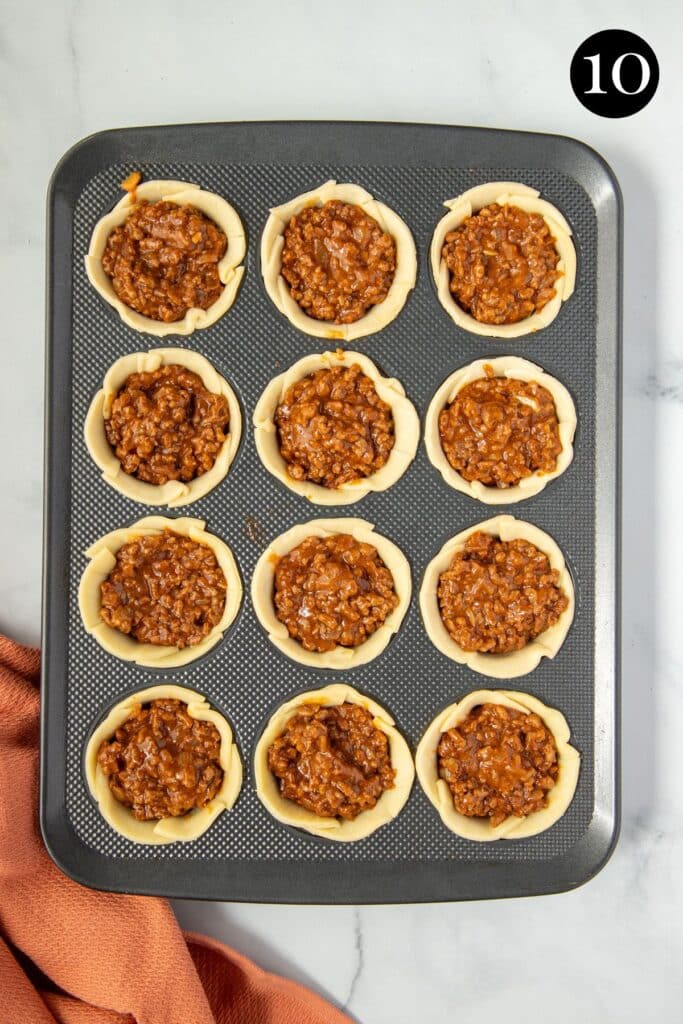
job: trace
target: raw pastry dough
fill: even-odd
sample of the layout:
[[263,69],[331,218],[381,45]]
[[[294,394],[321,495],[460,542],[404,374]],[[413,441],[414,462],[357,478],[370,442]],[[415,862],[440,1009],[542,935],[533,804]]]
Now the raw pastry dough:
[[[319,690],[301,693],[281,706],[271,718],[256,746],[254,757],[254,769],[257,794],[266,808],[277,820],[316,835],[337,841],[353,841],[364,838],[397,816],[409,797],[415,774],[413,760],[407,742],[395,727],[392,717],[379,705],[346,683],[331,684]],[[394,789],[384,791],[374,808],[363,811],[353,820],[319,817],[312,812],[281,796],[277,780],[270,771],[267,761],[268,749],[272,742],[282,734],[289,720],[302,704],[319,704],[323,706],[336,706],[345,702],[357,704],[369,711],[374,717],[374,725],[388,737],[391,762],[396,772]]]
[[[338,184],[333,179],[311,191],[303,194],[278,207],[272,208],[264,229],[261,242],[261,269],[266,290],[275,305],[295,327],[307,334],[323,338],[350,341],[377,332],[386,326],[398,315],[415,285],[417,270],[417,260],[414,240],[406,224],[393,210],[373,198],[367,191],[354,184]],[[339,324],[317,320],[305,314],[291,295],[287,283],[281,274],[281,255],[284,244],[283,232],[291,218],[308,206],[321,206],[333,199],[359,206],[378,223],[381,229],[392,236],[396,245],[396,267],[394,279],[386,298],[380,303],[371,307],[363,317],[351,324]]]
[[[571,463],[573,456],[573,440],[577,422],[575,405],[570,394],[563,384],[531,362],[514,356],[477,360],[455,371],[436,392],[428,408],[425,423],[425,445],[429,459],[439,471],[448,485],[486,504],[495,505],[516,503],[540,492],[549,481],[561,475]],[[485,377],[484,366],[491,366],[495,376],[525,381],[535,381],[547,389],[553,397],[558,419],[558,431],[562,449],[558,456],[555,470],[546,474],[536,473],[521,480],[517,485],[506,488],[485,485],[479,481],[467,481],[450,464],[443,450],[439,430],[439,417],[442,410],[453,401],[460,390],[470,383]]]
[[[94,229],[85,261],[86,272],[92,285],[108,303],[116,309],[124,323],[135,330],[159,337],[170,335],[189,335],[197,328],[205,328],[216,322],[233,305],[244,270],[243,262],[246,251],[246,238],[244,229],[238,214],[226,200],[191,183],[169,180],[151,180],[138,185],[134,194],[126,193],[111,211],[98,221]],[[102,266],[101,260],[109,236],[113,229],[124,223],[139,199],[151,202],[166,201],[195,207],[214,222],[226,235],[228,243],[226,253],[218,265],[218,275],[224,287],[218,300],[207,309],[193,308],[188,310],[183,319],[169,323],[154,320],[137,312],[120,300]]]
[[[543,657],[554,658],[565,640],[574,615],[574,588],[560,548],[549,535],[537,527],[508,515],[500,515],[468,528],[449,540],[427,566],[420,591],[420,607],[425,628],[430,639],[437,649],[453,660],[487,676],[500,679],[509,679],[524,675],[537,667]],[[558,585],[568,598],[568,604],[557,622],[520,650],[497,654],[466,651],[453,640],[442,620],[437,595],[440,574],[448,569],[455,553],[462,550],[467,539],[478,531],[486,532],[506,542],[519,538],[529,541],[547,556],[551,567],[559,572]]]
[[[112,531],[95,542],[85,553],[90,560],[81,578],[78,597],[80,611],[84,627],[105,650],[123,660],[135,662],[140,665],[162,669],[184,665],[204,655],[219,642],[237,614],[241,603],[243,590],[239,572],[233,554],[224,542],[205,530],[204,520],[187,517],[170,519],[159,516],[147,516],[128,527]],[[115,565],[115,556],[120,547],[138,537],[162,534],[165,529],[208,546],[213,552],[226,580],[227,588],[224,612],[221,619],[200,643],[180,649],[139,642],[132,637],[106,625],[100,617],[100,587]]]
[[[397,632],[409,606],[412,590],[410,567],[406,558],[397,546],[386,538],[375,533],[373,524],[359,518],[340,518],[336,519],[318,519],[295,526],[272,541],[260,557],[254,570],[251,587],[252,602],[256,615],[272,643],[291,659],[308,666],[329,669],[343,669],[354,668],[373,660],[384,650],[393,634]],[[279,560],[308,537],[328,537],[336,534],[349,534],[359,542],[373,545],[393,577],[395,589],[399,602],[380,627],[357,647],[336,646],[332,651],[322,652],[307,651],[297,640],[290,637],[286,626],[277,619],[273,599],[275,569]]]
[[[437,223],[430,249],[430,263],[440,302],[457,325],[472,333],[488,337],[514,338],[534,332],[549,325],[559,312],[563,301],[568,299],[574,291],[576,272],[576,253],[569,224],[557,208],[548,202],[539,198],[540,192],[520,183],[506,182],[490,182],[470,189],[453,199],[443,203],[450,211]],[[559,258],[556,269],[563,274],[555,284],[556,294],[541,310],[518,322],[507,324],[486,324],[478,321],[458,305],[450,290],[450,273],[441,255],[446,235],[457,228],[466,218],[493,203],[516,206],[528,213],[538,213],[543,217],[554,239]]]
[[[86,444],[105,481],[116,490],[135,501],[148,505],[178,507],[191,503],[206,495],[225,477],[239,446],[241,434],[241,413],[239,403],[231,387],[204,357],[193,351],[181,348],[160,348],[145,352],[132,353],[117,360],[106,373],[102,386],[93,399],[86,418],[84,432]],[[124,471],[105,435],[105,420],[109,417],[113,400],[131,374],[152,372],[164,365],[180,365],[197,374],[209,392],[223,395],[227,401],[230,415],[229,432],[212,468],[188,483],[178,480],[156,485],[140,480]]]
[[[418,415],[399,381],[381,376],[375,364],[366,356],[356,352],[339,350],[304,357],[269,383],[258,402],[253,416],[256,448],[264,466],[289,489],[319,505],[341,505],[356,502],[370,492],[387,490],[401,477],[414,458],[419,441],[420,427]],[[337,488],[328,488],[307,480],[296,480],[289,475],[286,464],[280,453],[277,431],[274,422],[275,411],[289,387],[318,370],[340,366],[349,367],[358,364],[364,374],[373,381],[379,398],[391,406],[394,422],[395,442],[386,464],[371,476],[345,483]]]
[[[479,842],[528,837],[543,832],[561,818],[572,801],[577,785],[580,766],[580,754],[569,742],[570,731],[564,716],[526,693],[511,691],[481,690],[469,694],[440,713],[428,727],[418,746],[415,759],[418,779],[426,795],[437,810],[447,828],[465,838]],[[558,751],[559,774],[555,786],[548,792],[548,806],[521,818],[510,816],[494,828],[488,819],[468,817],[455,810],[452,794],[446,782],[438,776],[437,749],[441,735],[465,719],[474,708],[485,703],[500,704],[523,713],[536,713],[553,735]]]
[[[115,705],[89,738],[85,754],[85,771],[88,787],[102,815],[115,831],[134,842],[157,845],[196,839],[205,832],[223,810],[232,808],[240,792],[242,781],[242,765],[238,750],[232,739],[232,731],[226,719],[211,707],[203,696],[190,689],[169,684],[161,684],[131,694]],[[220,764],[224,774],[222,785],[214,798],[204,808],[196,808],[184,816],[162,818],[157,821],[141,821],[135,818],[130,809],[116,799],[97,761],[98,750],[102,742],[111,738],[117,729],[130,715],[135,706],[164,698],[174,699],[187,704],[187,713],[196,720],[213,722],[221,735]]]

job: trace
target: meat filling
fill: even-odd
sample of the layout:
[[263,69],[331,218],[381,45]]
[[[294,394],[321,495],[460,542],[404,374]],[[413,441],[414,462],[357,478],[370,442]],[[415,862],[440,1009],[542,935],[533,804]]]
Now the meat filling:
[[353,820],[361,813],[374,807],[384,792],[394,787],[395,771],[391,765],[389,745],[386,735],[374,725],[372,714],[357,704],[344,703],[338,706],[302,705],[288,722],[285,731],[268,747],[268,768],[278,780],[281,795],[320,817]]
[[315,319],[340,324],[350,324],[360,319],[371,307],[384,301],[392,285],[396,269],[396,245],[391,235],[383,231],[378,223],[359,206],[331,199],[322,206],[311,206],[292,217],[284,232],[284,244],[281,256],[281,273],[289,287],[292,298],[307,315]]
[[175,699],[161,698],[144,705],[137,705],[130,715],[117,729],[113,738],[102,742],[96,758],[115,798],[130,809],[136,819],[143,821],[182,816],[195,808],[205,807],[216,795],[223,781],[223,771],[220,765],[220,735],[214,723],[194,719],[187,713],[187,705]]
[[502,705],[487,703],[474,708],[465,720],[442,734],[437,750],[438,775],[446,782],[451,792],[455,809],[467,817],[488,818],[492,826],[498,826],[510,816],[524,817],[547,806],[549,793],[557,782],[559,772],[558,755],[554,737],[537,714],[520,712]]

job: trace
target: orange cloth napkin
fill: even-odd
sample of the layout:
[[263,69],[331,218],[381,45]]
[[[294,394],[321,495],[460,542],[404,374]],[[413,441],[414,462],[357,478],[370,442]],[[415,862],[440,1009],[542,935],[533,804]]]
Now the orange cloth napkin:
[[93,892],[71,881],[56,868],[43,847],[37,821],[40,651],[20,646],[0,635],[0,1000],[2,1019],[18,1024],[242,1024],[349,1024],[349,1018],[303,987],[265,972],[247,959],[219,943],[198,935],[182,934],[168,904],[163,900]]

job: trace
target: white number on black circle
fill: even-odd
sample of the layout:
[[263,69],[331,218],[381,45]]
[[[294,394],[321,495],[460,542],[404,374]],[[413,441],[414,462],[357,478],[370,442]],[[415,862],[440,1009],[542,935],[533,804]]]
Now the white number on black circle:
[[[616,89],[624,95],[636,95],[644,91],[649,83],[651,75],[651,71],[648,61],[640,54],[632,52],[623,54],[616,59],[612,68],[611,78]],[[626,89],[622,80],[622,69],[624,61],[630,57],[634,58],[639,62],[641,71],[641,81],[636,89]],[[592,77],[591,88],[585,91],[585,95],[596,94],[606,95],[606,90],[602,89],[600,84],[601,76],[601,69],[600,64],[601,56],[599,53],[583,58],[591,63],[592,71]]]

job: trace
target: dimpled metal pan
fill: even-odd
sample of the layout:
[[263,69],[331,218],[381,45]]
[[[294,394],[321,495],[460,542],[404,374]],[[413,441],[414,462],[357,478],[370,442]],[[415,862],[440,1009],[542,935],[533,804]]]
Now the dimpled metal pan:
[[[247,123],[193,125],[109,131],[85,139],[66,154],[54,173],[49,192],[45,526],[41,823],[46,846],[61,869],[85,885],[101,889],[178,897],[293,903],[382,903],[477,899],[556,892],[578,886],[598,871],[613,850],[618,830],[618,577],[621,209],[618,185],[602,158],[579,142],[557,136],[445,126],[353,123]],[[222,643],[202,660],[164,675],[121,662],[104,652],[82,628],[76,593],[89,543],[149,512],[104,484],[83,443],[83,417],[108,367],[122,354],[155,346],[155,340],[128,329],[87,282],[83,260],[94,224],[120,198],[119,182],[137,168],[146,177],[191,180],[230,199],[249,233],[245,278],[234,306],[217,324],[186,339],[165,339],[202,352],[231,383],[243,405],[243,442],[228,476],[210,495],[181,511],[201,518],[234,549],[245,585],[265,544],[294,523],[337,511],[312,507],[268,475],[256,455],[250,418],[261,391],[274,374],[325,344],[298,332],[273,308],[261,281],[257,249],[269,209],[329,178],[359,183],[399,213],[414,233],[419,258],[418,284],[402,312],[386,330],[352,344],[401,381],[422,417],[436,388],[455,368],[478,357],[514,353],[538,363],[570,388],[579,411],[575,462],[537,497],[504,509],[549,531],[564,551],[576,585],[578,612],[559,656],[507,687],[528,691],[566,714],[583,761],[578,788],[568,812],[553,828],[534,838],[477,845],[448,832],[417,784],[398,819],[357,844],[336,844],[290,830],[271,819],[256,797],[250,768],[253,749],[267,716],[292,693],[326,684],[338,675],[302,667],[282,657],[268,641],[254,616],[246,587],[242,611]],[[110,830],[86,792],[82,754],[90,731],[114,701],[163,677],[199,690],[232,721],[247,770],[240,800],[196,842],[158,847],[136,846]],[[573,229],[578,257],[577,289],[548,329],[507,343],[471,336],[458,329],[438,303],[428,265],[429,242],[446,200],[486,180],[520,181],[537,188],[565,214]],[[450,536],[491,514],[490,509],[445,486],[420,444],[417,459],[397,485],[338,513],[366,517],[403,549],[413,567],[413,600],[404,624],[381,657],[344,677],[386,706],[413,747],[438,710],[473,689],[495,684],[438,654],[423,631],[416,600],[424,567]]]

